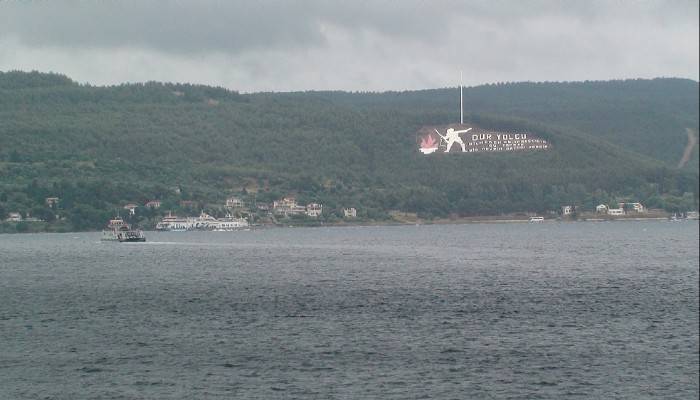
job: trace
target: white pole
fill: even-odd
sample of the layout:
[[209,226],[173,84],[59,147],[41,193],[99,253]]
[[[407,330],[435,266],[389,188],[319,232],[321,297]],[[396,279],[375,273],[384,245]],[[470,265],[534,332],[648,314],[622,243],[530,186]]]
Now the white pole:
[[462,84],[463,80],[462,71],[460,71],[460,124],[463,124],[463,82]]

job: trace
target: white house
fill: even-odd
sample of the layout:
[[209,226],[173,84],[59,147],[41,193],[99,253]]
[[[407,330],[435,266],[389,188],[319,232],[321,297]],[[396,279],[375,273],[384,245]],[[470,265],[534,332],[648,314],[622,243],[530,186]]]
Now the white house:
[[152,200],[145,203],[145,207],[153,209],[159,209],[161,206],[161,201],[157,200]]
[[599,204],[601,205],[596,206],[596,212],[599,213],[603,214],[607,213],[608,209],[608,206],[603,204]]
[[311,217],[315,217],[313,218],[319,217],[322,213],[322,205],[317,203],[311,203],[306,206],[306,214]]
[[22,217],[20,213],[16,212],[10,212],[9,214],[8,212],[8,217],[6,220],[6,221],[11,222],[17,222],[22,221]]
[[357,212],[355,208],[345,208],[343,209],[344,217],[347,218],[356,218],[357,214]]
[[135,211],[138,207],[138,205],[133,203],[128,203],[122,208],[129,211],[130,215],[134,215],[135,213]]
[[232,209],[235,208],[243,208],[245,204],[244,203],[240,198],[236,197],[230,197],[226,199],[226,208]]
[[57,197],[48,197],[46,198],[45,199],[45,203],[48,207],[52,208],[58,205],[59,201],[59,198]]
[[644,207],[641,203],[636,202],[628,203],[620,202],[619,204],[619,208],[626,209],[634,211],[638,213],[643,213],[646,211]]
[[625,215],[624,209],[623,208],[619,208],[615,209],[610,208],[607,210],[607,214],[613,216],[618,216]]
[[278,215],[282,215],[286,216],[303,214],[306,212],[306,208],[297,204],[295,198],[291,197],[287,197],[277,201],[273,201],[273,212]]
[[562,212],[562,216],[567,216],[572,214],[574,210],[574,207],[570,205],[566,205],[561,207]]

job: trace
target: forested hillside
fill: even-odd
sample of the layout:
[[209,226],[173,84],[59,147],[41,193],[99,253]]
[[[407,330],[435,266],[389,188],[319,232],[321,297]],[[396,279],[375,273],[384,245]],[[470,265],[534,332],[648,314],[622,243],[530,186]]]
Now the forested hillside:
[[[573,129],[618,145],[628,149],[666,162],[671,166],[676,166],[681,158],[687,141],[686,127],[698,132],[698,82],[685,79],[661,79],[639,80],[550,83],[523,83],[493,84],[464,89],[464,108],[467,113],[490,114],[506,117],[522,118],[567,130]],[[316,96],[341,104],[365,108],[400,109],[413,112],[432,110],[452,110],[452,118],[458,117],[459,107],[458,88],[405,92],[391,92],[369,95],[364,93],[316,92]],[[690,169],[698,170],[698,152],[696,147],[691,160],[686,166]],[[293,93],[285,95],[291,97],[310,95]]]
[[452,123],[459,119],[458,89],[376,94],[331,92],[241,94],[223,89],[196,85],[154,83],[99,87],[78,84],[57,74],[10,72],[0,74],[0,217],[14,210],[52,218],[43,201],[46,196],[60,197],[59,215],[69,229],[94,229],[126,202],[165,201],[164,209],[177,209],[180,200],[196,200],[201,206],[220,204],[231,193],[266,202],[291,193],[303,201],[323,202],[330,216],[341,207],[355,206],[365,218],[384,219],[390,209],[417,212],[424,216],[481,215],[523,211],[544,212],[568,203],[590,208],[598,203],[628,199],[671,210],[696,208],[698,195],[698,158],[697,145],[684,169],[675,168],[687,142],[686,127],[698,132],[698,82],[672,79],[601,82],[486,85],[464,90],[468,122],[490,129],[529,131],[551,141],[552,150],[546,152],[424,156],[416,151],[415,134],[422,126]]

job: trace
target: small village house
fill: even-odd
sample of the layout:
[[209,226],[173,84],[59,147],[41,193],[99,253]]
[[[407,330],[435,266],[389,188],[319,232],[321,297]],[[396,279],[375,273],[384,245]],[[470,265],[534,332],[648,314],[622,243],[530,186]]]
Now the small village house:
[[293,215],[300,215],[306,213],[306,208],[297,204],[295,198],[291,197],[286,197],[278,201],[273,202],[273,213],[277,215],[282,215],[286,216]]
[[625,212],[623,208],[618,208],[614,209],[610,208],[609,210],[608,208],[607,214],[613,216],[620,216],[625,215]]
[[243,208],[245,205],[243,201],[239,198],[237,197],[230,197],[226,199],[225,207],[231,209],[239,208]]
[[620,202],[619,204],[619,208],[624,209],[629,211],[633,211],[638,213],[642,213],[646,212],[646,210],[644,206],[640,203],[636,202]]
[[157,200],[152,200],[145,203],[145,207],[152,209],[159,209],[161,206],[161,201]]
[[311,203],[306,206],[306,212],[307,216],[316,218],[320,216],[321,216],[323,207],[321,204],[315,203]]
[[607,205],[601,204],[597,206],[596,207],[596,212],[602,214],[603,214],[607,213],[608,207]]
[[59,198],[57,197],[48,197],[46,198],[45,199],[45,203],[48,207],[53,208],[57,207],[59,202]]
[[347,218],[356,218],[357,216],[357,212],[355,208],[344,208],[343,211],[344,217]]
[[10,212],[9,214],[8,212],[8,217],[6,220],[6,221],[11,222],[18,222],[22,221],[22,217],[20,213],[18,212]]
[[570,205],[566,205],[561,207],[562,212],[562,216],[568,216],[574,213],[574,207]]
[[128,210],[130,215],[134,215],[136,210],[138,207],[138,205],[133,203],[127,203],[123,208],[123,209]]

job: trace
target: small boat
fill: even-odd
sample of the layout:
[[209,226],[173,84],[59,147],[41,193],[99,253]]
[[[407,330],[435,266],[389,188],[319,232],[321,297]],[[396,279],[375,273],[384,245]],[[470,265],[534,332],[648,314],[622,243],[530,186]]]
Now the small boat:
[[102,232],[102,241],[134,242],[145,242],[146,240],[144,233],[138,229],[133,229],[124,221],[118,217],[110,220],[106,228]]
[[530,217],[529,222],[532,223],[537,223],[542,222],[544,221],[544,217],[538,216],[533,216],[535,217]]

